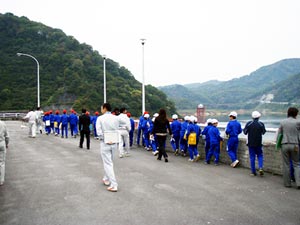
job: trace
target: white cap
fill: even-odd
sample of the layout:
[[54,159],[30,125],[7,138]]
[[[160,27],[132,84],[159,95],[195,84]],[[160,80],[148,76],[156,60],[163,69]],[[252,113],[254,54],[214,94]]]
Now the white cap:
[[172,114],[172,119],[178,119],[178,117],[175,113],[173,116]]
[[216,119],[212,119],[211,122],[213,124],[218,123],[218,120]]
[[144,114],[145,119],[146,118],[149,118],[151,116],[148,114]]
[[152,116],[154,117],[158,117],[159,115],[160,114],[156,113]]
[[230,112],[231,113],[227,116],[231,117],[229,116],[237,117],[237,113],[234,111]]
[[254,118],[258,118],[262,115],[257,111],[253,111],[252,114],[252,118],[256,119]]
[[190,117],[189,116],[185,116],[184,119],[186,121],[190,119]]

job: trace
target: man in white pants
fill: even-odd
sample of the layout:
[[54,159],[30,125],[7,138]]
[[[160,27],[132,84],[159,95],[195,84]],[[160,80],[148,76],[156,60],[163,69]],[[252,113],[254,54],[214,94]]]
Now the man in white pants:
[[0,185],[1,187],[4,183],[5,173],[5,168],[6,150],[8,146],[9,140],[8,130],[7,132],[6,124],[2,121],[0,121]]
[[26,120],[28,120],[29,126],[29,137],[35,138],[36,136],[36,130],[37,116],[36,112],[31,109],[23,119]]
[[97,118],[96,125],[96,130],[100,140],[100,146],[101,156],[103,161],[104,171],[103,184],[108,186],[107,190],[113,192],[117,192],[118,188],[118,184],[116,180],[113,165],[113,159],[114,151],[117,150],[119,134],[118,130],[120,125],[119,121],[119,117],[111,114],[111,107],[109,103],[104,103],[101,108],[102,115]]
[[[129,141],[129,132],[131,128],[130,120],[127,115],[127,111],[126,108],[121,108],[120,111],[120,115],[118,116],[120,120],[119,132],[120,134],[119,153],[120,153],[119,157],[122,158],[125,156],[129,156],[129,148],[130,150]],[[125,149],[124,147],[125,144]]]

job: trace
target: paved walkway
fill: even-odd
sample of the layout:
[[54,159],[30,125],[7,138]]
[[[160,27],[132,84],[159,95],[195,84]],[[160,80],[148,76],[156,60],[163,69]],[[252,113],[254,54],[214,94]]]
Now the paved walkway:
[[263,177],[249,177],[249,169],[239,168],[233,169],[226,165],[215,166],[211,165],[204,165],[203,162],[193,163],[188,162],[186,158],[169,155],[170,162],[158,161],[152,155],[141,148],[133,147],[131,157],[121,159],[115,157],[115,170],[120,190],[116,193],[108,192],[100,181],[103,174],[103,167],[99,152],[99,144],[96,140],[92,140],[90,151],[78,148],[79,139],[64,139],[53,136],[39,135],[34,139],[27,137],[27,128],[21,128],[21,122],[15,121],[6,121],[10,133],[11,139],[7,155],[6,168],[6,181],[4,186],[0,187],[0,224],[11,225],[62,225],[66,224],[73,225],[150,225],[155,224],[172,225],[217,224],[227,225],[246,224],[277,225],[300,224],[300,191],[294,188],[284,188],[281,177],[268,174]]

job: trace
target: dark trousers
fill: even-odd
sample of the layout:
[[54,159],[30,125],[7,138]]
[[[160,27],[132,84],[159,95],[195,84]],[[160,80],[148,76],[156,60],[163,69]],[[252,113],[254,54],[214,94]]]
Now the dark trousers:
[[158,135],[156,136],[157,138],[159,149],[158,148],[159,152],[158,158],[161,159],[163,155],[165,157],[163,158],[168,158],[168,156],[166,152],[165,147],[166,137],[168,136],[160,136]]
[[90,131],[86,131],[82,130],[80,132],[80,142],[79,147],[80,147],[82,148],[84,140],[84,136],[86,136],[87,149],[91,148],[90,147]]

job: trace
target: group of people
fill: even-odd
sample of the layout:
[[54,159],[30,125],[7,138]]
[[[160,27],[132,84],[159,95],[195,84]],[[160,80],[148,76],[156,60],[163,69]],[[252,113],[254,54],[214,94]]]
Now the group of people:
[[[103,184],[107,186],[108,191],[116,192],[118,189],[118,184],[115,177],[113,166],[113,156],[115,151],[119,149],[119,157],[122,158],[130,155],[129,150],[133,143],[134,121],[125,108],[112,111],[111,107],[109,103],[104,103],[101,107],[101,117],[96,111],[94,119],[90,116],[86,109],[82,109],[82,113],[78,119],[75,111],[71,109],[71,115],[67,115],[67,111],[63,110],[63,115],[59,115],[59,111],[54,112],[57,117],[51,120],[52,111],[46,113],[42,116],[43,112],[39,109],[36,111],[31,110],[24,118],[28,120],[31,137],[35,137],[38,128],[42,134],[40,121],[44,121],[46,134],[53,132],[58,136],[60,131],[57,127],[61,128],[61,133],[62,137],[67,136],[67,130],[64,130],[67,124],[63,124],[65,120],[70,126],[72,136],[76,135],[77,123],[80,134],[80,138],[79,147],[82,149],[85,135],[88,149],[90,148],[90,140],[91,126],[93,126],[94,135],[100,142],[100,147],[104,168]],[[165,162],[170,162],[166,150],[166,142],[168,134],[171,136],[170,142],[175,155],[189,156],[189,161],[194,162],[199,161],[200,157],[197,147],[201,136],[205,140],[205,163],[209,165],[214,155],[214,164],[219,165],[220,148],[223,139],[218,128],[218,119],[208,119],[203,131],[197,123],[197,118],[193,116],[186,116],[181,123],[175,113],[170,121],[167,117],[167,113],[165,109],[161,109],[150,118],[149,112],[146,112],[140,117],[137,132],[137,145],[140,145],[140,139],[142,135],[142,143],[149,152],[151,148],[154,156],[157,156],[157,160],[162,160],[163,156]],[[231,167],[236,168],[239,164],[237,153],[239,140],[238,137],[242,132],[248,136],[247,141],[247,145],[249,149],[251,176],[257,176],[257,170],[260,176],[264,176],[263,163],[263,152],[262,135],[266,133],[265,124],[258,120],[262,115],[257,111],[252,112],[252,120],[246,123],[243,130],[240,123],[237,119],[237,113],[234,111],[228,115],[229,121],[224,132],[228,138],[226,149],[231,161]],[[299,152],[300,134],[300,122],[297,118],[298,112],[298,108],[290,107],[287,113],[288,118],[282,121],[278,130],[278,139],[281,148],[283,163],[283,178],[285,187],[292,187],[291,182],[294,181],[300,190],[300,156]],[[8,146],[9,138],[5,124],[0,121],[0,186],[4,181],[5,159],[5,153]],[[72,114],[76,116],[76,129],[71,122]],[[258,171],[255,166],[256,156],[258,160]],[[46,128],[50,126],[50,131]]]
[[[208,119],[203,130],[197,124],[197,118],[193,116],[185,116],[182,122],[178,121],[178,116],[174,114],[170,123],[163,125],[163,132],[164,138],[168,131],[171,136],[170,143],[176,156],[179,155],[186,156],[188,152],[189,157],[188,161],[195,162],[199,160],[200,156],[197,147],[201,135],[205,142],[205,164],[209,164],[213,155],[214,157],[214,164],[219,166],[220,149],[223,143],[223,139],[218,128],[218,119]],[[247,144],[249,151],[250,160],[251,176],[264,175],[264,168],[263,145],[262,136],[266,133],[266,129],[264,123],[260,121],[261,114],[257,111],[251,112],[252,120],[247,122],[243,130],[240,123],[237,119],[237,113],[233,111],[228,115],[229,121],[225,130],[225,134],[228,139],[226,149],[231,162],[230,167],[235,168],[239,165],[238,154],[238,147],[239,141],[238,136],[243,132],[247,137]],[[281,143],[283,162],[283,173],[284,185],[291,188],[291,181],[295,181],[299,190],[300,188],[300,156],[299,152],[300,136],[300,122],[297,118],[298,112],[297,108],[292,107],[288,109],[287,116],[288,118],[282,121],[278,131],[278,135],[282,135]],[[150,151],[152,149],[154,155],[160,154],[157,159],[160,160],[163,154],[166,162],[168,162],[168,157],[165,151],[165,138],[163,143],[161,140],[160,132],[157,133],[155,124],[160,113],[155,113],[151,120],[149,112],[146,112],[140,117],[138,126],[136,143],[140,147],[140,139],[142,135],[142,143],[146,150]],[[258,162],[258,168],[256,168],[256,157]]]

